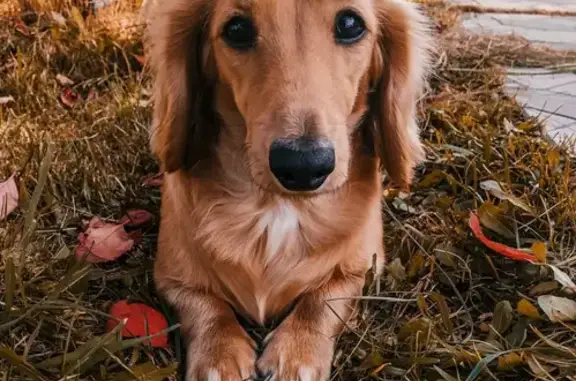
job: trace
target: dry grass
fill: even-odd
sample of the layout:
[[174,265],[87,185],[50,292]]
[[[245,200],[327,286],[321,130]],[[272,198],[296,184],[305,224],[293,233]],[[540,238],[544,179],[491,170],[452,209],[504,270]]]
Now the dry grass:
[[[574,277],[576,228],[576,164],[569,147],[555,146],[541,136],[539,124],[524,117],[519,106],[503,94],[500,65],[545,66],[574,62],[576,57],[529,47],[524,41],[465,36],[456,29],[458,14],[435,1],[428,7],[436,20],[443,48],[421,120],[429,160],[419,168],[417,184],[408,196],[389,189],[385,194],[386,240],[390,259],[386,278],[369,283],[358,325],[341,337],[333,380],[478,380],[535,379],[554,380],[576,372],[576,325],[522,317],[515,308],[521,298],[533,302],[542,287],[549,293],[574,297],[550,281],[552,276],[544,267],[505,260],[479,244],[466,227],[469,211],[478,209],[486,231],[495,239],[515,247],[529,247],[534,242],[547,242],[548,260]],[[119,261],[105,265],[79,265],[70,254],[83,219],[96,215],[112,220],[120,218],[126,209],[136,206],[158,213],[158,190],[141,187],[141,176],[156,172],[156,164],[147,151],[147,127],[150,121],[149,80],[135,56],[142,55],[139,32],[134,14],[127,8],[84,21],[63,9],[67,22],[62,26],[45,12],[27,27],[6,16],[0,23],[0,96],[12,96],[15,101],[0,108],[0,179],[19,172],[22,207],[0,226],[0,335],[0,380],[130,380],[130,374],[150,374],[149,380],[175,379],[174,364],[182,357],[176,332],[173,349],[153,349],[133,341],[121,341],[114,335],[105,335],[106,310],[113,301],[125,298],[143,301],[166,313],[174,324],[173,314],[156,297],[150,274],[156,235],[155,227],[145,233],[143,244]],[[506,191],[522,199],[533,212],[528,213],[483,191],[480,185],[485,180],[498,180]],[[58,99],[64,88],[56,78],[59,73],[75,81],[70,87],[86,99],[90,93],[98,95],[67,109]]]

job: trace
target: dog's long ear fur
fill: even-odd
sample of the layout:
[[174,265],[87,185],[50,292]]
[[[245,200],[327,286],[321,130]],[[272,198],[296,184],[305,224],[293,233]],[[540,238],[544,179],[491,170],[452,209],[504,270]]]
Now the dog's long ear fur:
[[154,76],[154,118],[151,133],[151,149],[160,161],[163,171],[170,172],[193,167],[198,161],[210,156],[210,148],[217,135],[217,128],[212,106],[212,92],[211,79],[207,76],[206,68],[211,55],[206,43],[210,12],[209,1],[201,0],[188,1],[182,0],[160,1],[149,13],[147,40],[150,63]]
[[431,37],[425,17],[411,4],[402,0],[376,0],[378,15],[380,25],[378,46],[375,50],[371,71],[373,91],[369,99],[371,112],[372,126],[371,136],[374,140],[376,154],[380,157],[382,165],[394,182],[401,186],[409,186],[412,180],[414,168],[425,156],[419,137],[419,130],[416,120],[416,104],[423,92],[430,63]]

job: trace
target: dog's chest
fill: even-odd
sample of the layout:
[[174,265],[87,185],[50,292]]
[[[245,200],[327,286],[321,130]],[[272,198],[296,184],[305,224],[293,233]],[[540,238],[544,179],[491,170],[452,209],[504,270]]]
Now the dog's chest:
[[306,230],[315,225],[308,215],[301,211],[292,203],[286,200],[278,200],[263,207],[256,205],[244,204],[244,208],[236,210],[237,214],[232,218],[229,214],[227,228],[210,237],[211,241],[230,241],[226,246],[219,246],[221,250],[217,258],[231,258],[214,265],[221,286],[232,304],[255,320],[262,322],[280,312],[308,287],[313,287],[325,272],[326,260],[319,266],[318,259],[311,255],[311,248],[305,239]]
[[280,250],[286,247],[289,243],[290,239],[295,240],[299,239],[298,235],[300,227],[300,223],[301,215],[294,205],[287,201],[281,200],[265,210],[261,215],[257,217],[256,227],[257,233],[265,243],[264,248],[263,259],[266,264],[275,257],[276,257]]

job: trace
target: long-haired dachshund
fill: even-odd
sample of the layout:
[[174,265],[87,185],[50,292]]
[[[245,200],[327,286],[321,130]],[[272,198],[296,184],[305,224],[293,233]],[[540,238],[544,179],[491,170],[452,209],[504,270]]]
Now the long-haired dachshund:
[[[188,345],[186,381],[240,381],[262,374],[275,381],[323,381],[329,378],[336,337],[354,311],[354,299],[361,294],[365,276],[376,254],[378,270],[384,264],[383,231],[381,211],[382,169],[401,187],[410,184],[414,167],[424,156],[414,115],[429,66],[430,38],[424,16],[410,3],[399,0],[163,0],[153,9],[148,34],[150,62],[154,73],[154,119],[150,144],[166,175],[162,191],[161,224],[154,278],[158,289],[177,310]],[[238,321],[238,315],[260,325],[285,314],[283,321],[265,340],[260,351]]]

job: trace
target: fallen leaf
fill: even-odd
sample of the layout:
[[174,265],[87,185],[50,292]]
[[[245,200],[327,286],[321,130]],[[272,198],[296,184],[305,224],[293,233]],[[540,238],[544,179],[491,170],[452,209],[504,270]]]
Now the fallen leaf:
[[418,214],[418,210],[412,206],[407,203],[404,199],[400,197],[395,197],[392,203],[392,206],[396,209],[400,211],[405,212],[412,214]]
[[555,266],[551,265],[548,265],[552,270],[554,274],[554,279],[564,287],[569,289],[572,291],[576,291],[576,285],[572,279],[566,273],[559,269]]
[[145,66],[146,62],[145,56],[139,55],[135,55],[134,53],[133,57],[137,60],[136,61],[140,63],[140,65]]
[[61,247],[53,258],[55,260],[59,260],[64,259],[70,256],[71,254],[71,252],[67,245],[62,245]]
[[555,281],[549,281],[540,283],[532,288],[529,292],[530,297],[531,296],[537,296],[551,293],[559,288],[559,284],[558,282],[554,280]]
[[66,106],[70,108],[73,108],[78,102],[80,98],[80,96],[74,91],[70,89],[65,89],[60,95],[60,99],[62,103]]
[[418,253],[412,257],[409,263],[408,276],[409,278],[413,278],[420,275],[424,270],[425,268],[426,263],[426,259],[422,253]]
[[454,252],[455,250],[453,246],[446,242],[444,242],[435,247],[433,252],[435,257],[439,260],[441,264],[453,268],[458,268],[458,260],[457,262],[458,255]]
[[74,81],[64,75],[60,74],[57,74],[56,77],[56,81],[62,86],[70,86],[74,85]]
[[522,122],[516,126],[517,129],[523,131],[528,131],[533,129],[534,128],[534,124],[533,123],[528,121],[523,121],[525,122]]
[[498,358],[498,369],[502,371],[510,370],[515,368],[522,364],[523,362],[522,358],[518,353],[514,352],[510,353],[502,356]]
[[138,227],[145,224],[149,222],[153,219],[153,215],[149,212],[143,209],[136,209],[127,211],[126,215],[119,222],[120,224],[131,228]]
[[20,20],[18,18],[15,22],[15,29],[20,33],[25,36],[30,36],[30,32],[29,28]]
[[548,151],[547,157],[550,168],[556,169],[559,167],[560,163],[561,156],[559,151],[555,149]]
[[16,100],[11,96],[4,96],[0,97],[0,105],[5,105],[9,103],[13,102]]
[[428,188],[433,186],[439,183],[446,178],[446,174],[444,171],[438,170],[434,170],[434,171],[428,174],[419,182],[417,186],[420,188]]
[[149,175],[144,177],[141,179],[141,183],[143,187],[159,187],[163,185],[164,181],[164,177],[163,173],[159,173],[157,174]]
[[507,132],[509,133],[515,130],[515,128],[513,124],[506,118],[504,118],[503,122],[503,126],[506,131]]
[[491,331],[490,325],[484,322],[479,325],[479,328],[482,332],[487,333]]
[[433,365],[434,370],[446,381],[458,381],[458,379],[452,376],[437,366],[435,365]]
[[[495,307],[492,325],[493,328],[497,333],[502,334],[507,331],[510,327],[512,323],[514,316],[513,309],[509,301],[502,301],[497,303]],[[490,332],[493,334],[495,332]],[[491,336],[489,334],[489,339]]]
[[396,281],[401,282],[405,280],[406,278],[406,271],[400,259],[401,258],[396,258],[396,259],[386,266],[387,274],[391,277]]
[[497,206],[490,202],[486,202],[478,208],[477,214],[482,225],[491,230],[506,238],[510,239],[514,239],[515,237],[514,233],[512,232],[504,222],[504,218],[503,216],[504,210],[503,206]]
[[510,333],[504,337],[510,348],[521,348],[527,337],[528,320],[523,318],[519,318],[516,323],[512,328]]
[[517,305],[517,310],[519,314],[526,316],[533,319],[541,319],[541,317],[536,307],[529,301],[525,299],[520,299]]
[[96,91],[92,88],[91,88],[88,93],[87,97],[86,98],[86,102],[89,102],[97,98],[98,95],[97,95]]
[[113,261],[132,248],[134,244],[134,240],[130,238],[123,225],[103,222],[99,217],[93,217],[90,221],[85,231],[80,233],[78,239],[79,243],[76,247],[75,252],[76,258],[80,260],[84,258],[87,262],[94,263]]
[[[122,330],[122,337],[144,337],[157,334],[168,328],[167,321],[161,313],[154,309],[144,304],[138,303],[128,303],[125,299],[114,304],[108,313],[116,319],[109,319],[106,325],[106,331],[110,333],[122,320],[126,319],[126,323]],[[153,347],[159,347],[163,348],[168,346],[168,337],[166,333],[153,337],[145,342]]]
[[53,20],[61,26],[66,26],[66,20],[64,16],[60,13],[52,11],[53,12],[50,12],[51,15]]
[[164,368],[158,368],[153,362],[147,362],[149,363],[134,365],[130,369],[116,375],[108,381],[163,381],[176,373],[178,366],[176,363],[171,364]]
[[556,369],[555,367],[539,362],[534,354],[526,353],[525,357],[525,361],[535,376],[541,377],[551,373]]
[[506,200],[510,202],[517,207],[533,215],[532,209],[524,202],[519,198],[509,193],[505,192],[502,188],[499,183],[493,180],[488,180],[480,183],[480,187],[494,196],[502,200]]
[[561,322],[572,321],[576,320],[576,302],[570,299],[562,297],[558,297],[550,295],[544,295],[539,297],[538,298],[538,303],[540,307],[552,322]]
[[547,248],[546,243],[542,242],[536,242],[532,245],[531,249],[538,262],[545,263],[546,263],[547,255]]
[[18,207],[19,201],[19,195],[18,188],[16,180],[16,175],[14,174],[4,182],[0,182],[0,220],[2,220],[10,214]]
[[507,257],[515,260],[531,262],[536,262],[536,258],[532,255],[525,252],[493,241],[489,239],[484,235],[480,226],[480,222],[478,217],[475,213],[471,213],[469,220],[469,226],[475,236],[485,245],[492,250]]
[[141,230],[134,230],[127,233],[131,240],[132,239],[134,241],[134,245],[136,246],[141,244],[143,241],[143,235]]

